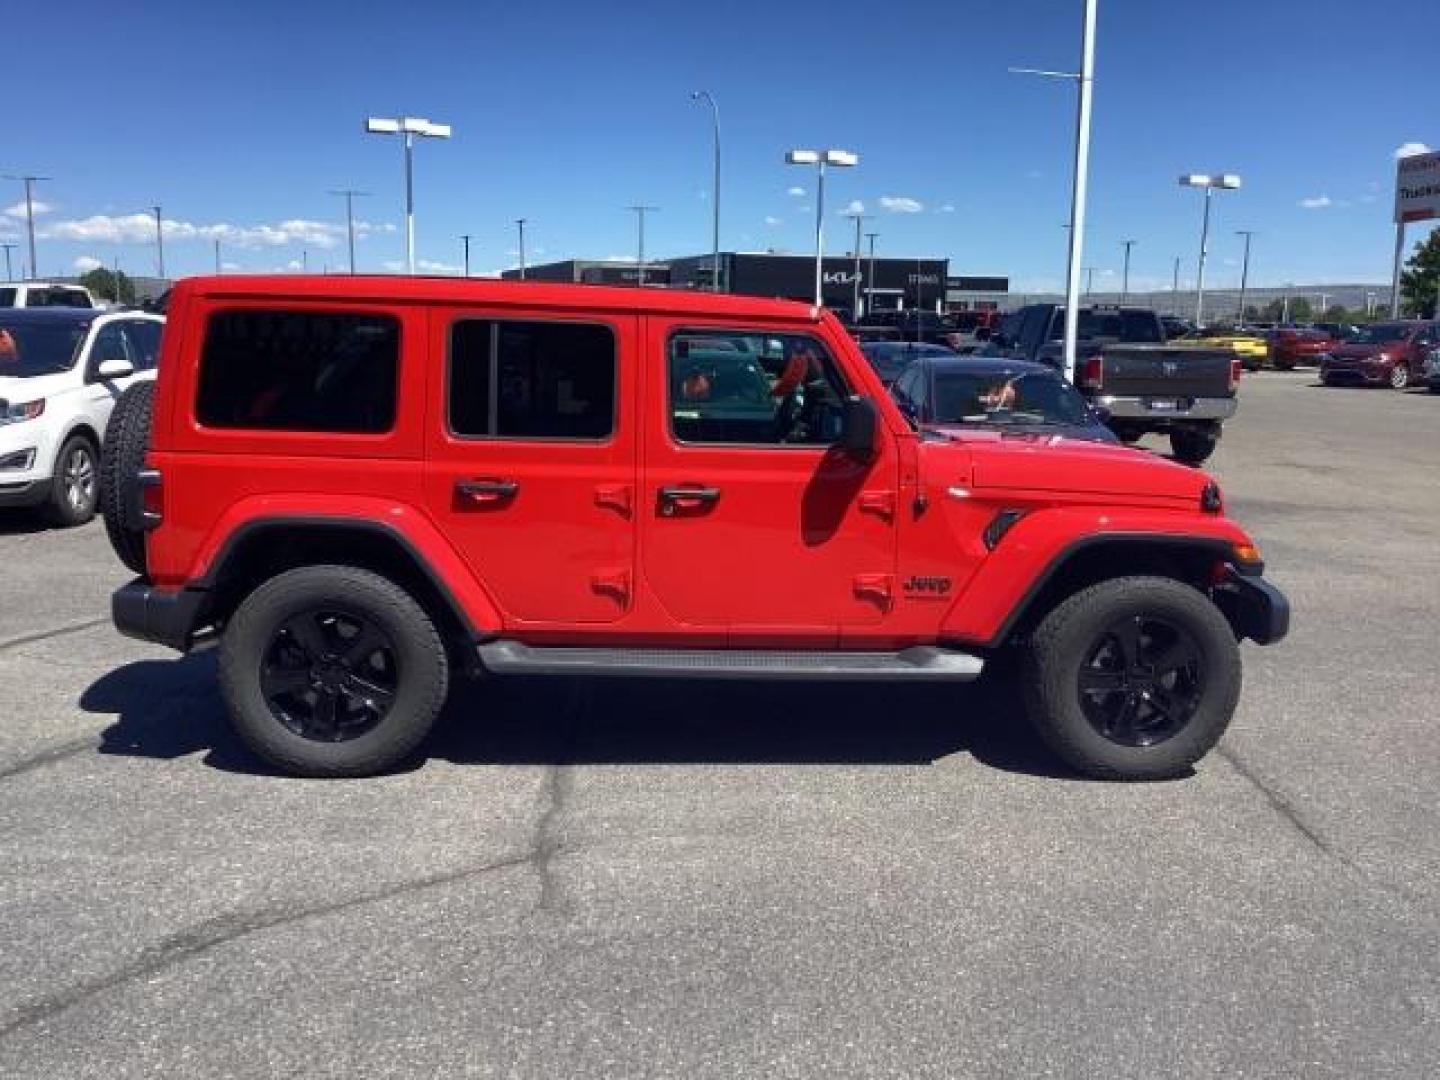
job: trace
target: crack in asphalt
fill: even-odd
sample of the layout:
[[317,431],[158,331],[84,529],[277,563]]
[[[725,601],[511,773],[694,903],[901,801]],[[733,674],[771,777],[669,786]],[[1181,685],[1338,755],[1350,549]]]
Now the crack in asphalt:
[[542,808],[534,828],[532,847],[534,865],[539,881],[539,895],[534,913],[563,913],[566,908],[554,870],[555,861],[567,850],[560,834],[562,822],[573,787],[574,750],[580,723],[590,710],[592,697],[588,683],[577,681],[574,685],[572,702],[566,711],[569,721],[562,732],[554,761],[548,769],[541,799]]
[[533,850],[493,862],[436,874],[337,901],[306,907],[231,913],[198,923],[145,948],[134,960],[110,974],[89,980],[16,1008],[10,1020],[0,1026],[0,1040],[64,1012],[104,992],[147,977],[243,937],[310,918],[344,912],[365,905],[507,869],[535,864],[536,854]]
[[53,745],[4,767],[0,767],[0,780],[8,779],[97,748],[100,744],[94,736],[86,736]]
[[78,632],[109,624],[111,620],[107,617],[87,620],[50,629],[17,636],[0,641],[0,652],[64,635]]

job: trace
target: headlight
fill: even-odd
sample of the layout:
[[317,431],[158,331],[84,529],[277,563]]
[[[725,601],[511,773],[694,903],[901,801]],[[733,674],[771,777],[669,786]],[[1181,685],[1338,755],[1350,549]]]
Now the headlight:
[[36,401],[21,403],[0,402],[0,425],[15,423],[36,418],[43,413],[45,405],[44,398]]

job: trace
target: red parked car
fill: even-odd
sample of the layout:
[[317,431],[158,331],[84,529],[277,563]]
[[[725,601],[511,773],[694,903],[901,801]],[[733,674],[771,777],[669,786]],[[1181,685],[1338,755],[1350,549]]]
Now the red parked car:
[[[974,680],[999,656],[1018,656],[1031,719],[1058,755],[1089,775],[1140,780],[1183,773],[1221,738],[1241,693],[1239,639],[1270,643],[1286,635],[1289,608],[1211,479],[1197,470],[1122,447],[989,430],[938,437],[908,423],[837,318],[807,305],[707,293],[547,283],[349,276],[192,278],[175,285],[158,381],[121,398],[107,434],[103,504],[115,551],[141,576],[113,596],[114,621],[124,633],[184,650],[219,639],[219,679],[232,724],[257,754],[305,775],[363,775],[393,767],[418,749],[444,703],[452,673],[922,682],[943,686]],[[671,681],[663,691],[682,712],[688,692]]]
[[1378,385],[1400,390],[1426,380],[1425,362],[1428,354],[1440,345],[1440,320],[1413,320],[1377,323],[1361,327],[1353,338],[1337,345],[1321,363],[1320,376],[1325,385]]
[[1338,342],[1323,330],[1297,327],[1284,327],[1270,331],[1267,335],[1269,346],[1269,358],[1272,366],[1279,370],[1290,370],[1300,364],[1317,364],[1337,346]]

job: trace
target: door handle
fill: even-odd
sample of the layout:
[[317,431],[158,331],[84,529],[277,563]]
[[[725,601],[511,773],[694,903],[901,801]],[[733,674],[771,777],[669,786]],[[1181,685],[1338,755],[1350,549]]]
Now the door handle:
[[685,504],[710,505],[718,501],[721,489],[714,487],[663,487],[659,489],[660,511],[663,515],[673,515],[678,506]]
[[496,503],[510,500],[517,494],[519,487],[518,482],[506,480],[458,480],[455,485],[456,493],[463,498],[476,503]]

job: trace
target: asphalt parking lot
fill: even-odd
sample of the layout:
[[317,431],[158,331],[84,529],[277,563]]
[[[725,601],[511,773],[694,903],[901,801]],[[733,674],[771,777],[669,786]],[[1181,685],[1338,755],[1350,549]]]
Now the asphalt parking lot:
[[0,521],[0,677],[10,700],[0,732],[0,1076],[306,1076],[1182,1076],[1427,1077],[1440,1068],[1440,396],[1316,387],[1313,372],[1246,376],[1241,409],[1213,463],[1238,518],[1252,529],[1296,610],[1292,638],[1269,651],[1246,646],[1246,694],[1228,738],[1188,779],[1157,785],[1106,785],[1069,778],[1031,741],[1006,690],[522,682],[459,695],[425,764],[387,779],[323,783],[272,776],[225,731],[210,655],[183,658],[120,638],[108,625],[108,592],[125,577],[98,525],[60,534],[13,515]]

